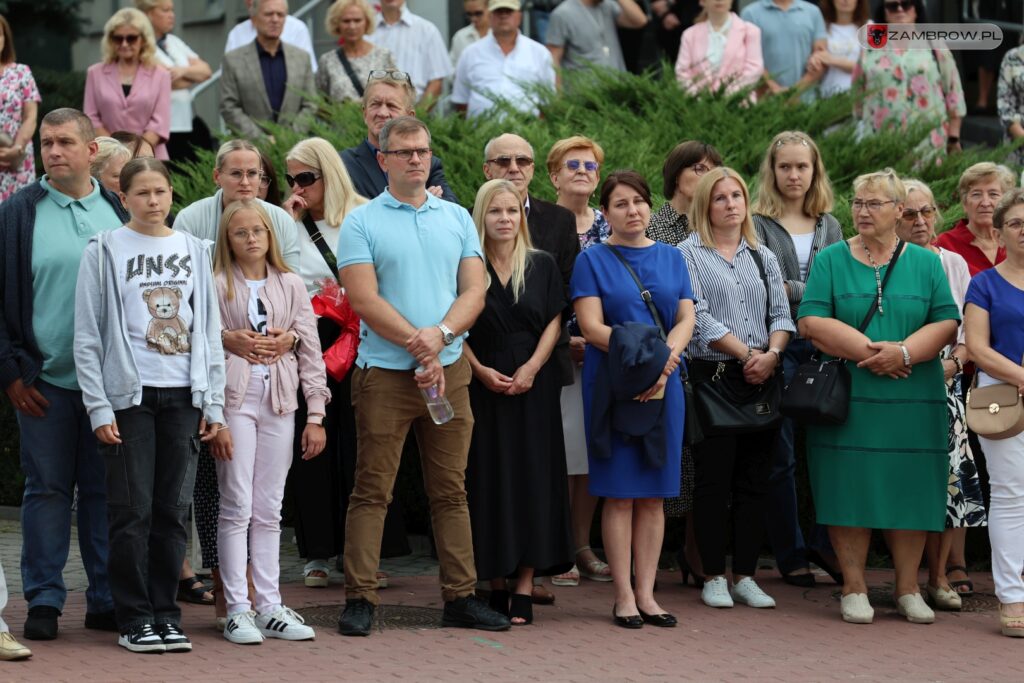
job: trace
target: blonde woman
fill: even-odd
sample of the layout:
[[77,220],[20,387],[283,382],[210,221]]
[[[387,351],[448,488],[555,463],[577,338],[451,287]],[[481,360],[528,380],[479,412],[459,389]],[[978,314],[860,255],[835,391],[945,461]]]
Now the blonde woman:
[[[758,238],[777,256],[793,319],[802,299],[807,276],[816,255],[821,249],[842,240],[842,230],[838,221],[829,213],[833,206],[833,191],[819,149],[812,138],[799,131],[785,131],[775,136],[770,143],[761,165],[757,195],[752,207],[754,223]],[[785,582],[802,587],[811,587],[816,582],[809,570],[809,560],[819,565],[839,584],[841,579],[826,531],[820,527],[815,528],[808,548],[799,526],[795,480],[795,424],[785,418],[773,452],[765,504],[765,521],[768,538],[776,557],[777,567]],[[809,359],[814,350],[808,341],[797,336],[787,346],[781,362],[785,380],[789,382],[799,365]]]
[[156,45],[152,26],[145,14],[133,7],[118,10],[105,24],[102,46],[102,62],[92,65],[87,71],[83,110],[93,122],[97,135],[108,136],[114,131],[124,130],[141,135],[154,149],[156,157],[164,160],[168,159],[166,143],[170,134],[170,107],[171,79],[170,72],[158,64],[155,57]]
[[338,102],[361,101],[370,71],[395,69],[394,57],[389,50],[371,43],[365,37],[373,33],[377,15],[366,0],[335,0],[328,10],[325,25],[328,33],[339,38],[340,46],[321,55],[315,79],[317,88],[329,98]]
[[466,484],[472,527],[477,579],[491,581],[490,607],[510,617],[513,626],[532,623],[533,577],[561,573],[572,567],[573,547],[570,533],[567,479],[559,404],[561,384],[557,364],[548,362],[560,334],[561,314],[567,304],[559,269],[550,254],[532,248],[522,201],[513,183],[497,178],[484,184],[478,192],[473,213],[487,265],[489,283],[484,310],[474,323],[464,351],[474,373],[469,392],[475,422],[466,471]]
[[119,192],[119,175],[122,168],[132,157],[131,151],[119,141],[111,137],[102,136],[96,138],[98,150],[90,163],[90,175],[97,179],[103,187],[115,194]]

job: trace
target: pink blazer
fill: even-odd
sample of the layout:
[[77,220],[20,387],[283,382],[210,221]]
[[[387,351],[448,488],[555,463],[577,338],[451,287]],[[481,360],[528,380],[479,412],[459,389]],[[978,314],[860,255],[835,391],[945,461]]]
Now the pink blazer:
[[678,80],[687,91],[694,94],[704,88],[717,89],[725,82],[729,82],[726,92],[733,92],[743,87],[756,83],[763,73],[763,62],[760,30],[756,25],[744,21],[734,13],[730,13],[732,22],[721,63],[717,71],[713,71],[706,58],[709,43],[710,23],[705,20],[688,28],[683,32],[675,70]]
[[116,63],[98,63],[88,68],[86,80],[83,109],[95,126],[101,126],[110,132],[124,130],[141,135],[148,130],[159,135],[161,142],[155,148],[156,158],[169,159],[165,144],[169,136],[171,80],[169,71],[157,66],[149,67],[139,66],[128,97],[124,96]]

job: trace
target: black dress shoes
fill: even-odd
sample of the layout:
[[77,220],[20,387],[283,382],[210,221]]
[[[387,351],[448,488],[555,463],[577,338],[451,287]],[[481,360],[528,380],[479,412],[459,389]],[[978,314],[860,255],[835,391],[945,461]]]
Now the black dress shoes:
[[370,633],[375,609],[374,605],[364,598],[346,600],[346,605],[339,619],[338,628],[341,634],[347,636],[368,636]]
[[643,627],[644,623],[644,619],[639,615],[623,616],[617,616],[614,605],[613,608],[613,621],[618,626],[629,629],[639,629]]
[[677,618],[673,615],[669,613],[653,614],[648,614],[641,610],[639,610],[642,621],[647,624],[658,627],[675,627],[677,624]]
[[488,631],[504,631],[510,629],[511,623],[508,617],[499,613],[490,607],[475,595],[470,595],[445,603],[441,625],[445,627],[457,627],[478,629]]
[[24,638],[31,640],[51,640],[56,639],[58,631],[58,618],[62,612],[53,606],[39,605],[30,608],[24,626]]

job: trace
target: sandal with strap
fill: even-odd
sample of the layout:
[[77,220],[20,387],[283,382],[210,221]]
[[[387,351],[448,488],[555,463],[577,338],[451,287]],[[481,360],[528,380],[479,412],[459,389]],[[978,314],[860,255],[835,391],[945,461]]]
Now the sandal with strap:
[[553,586],[568,587],[578,587],[580,580],[580,573],[575,564],[569,571],[562,574],[556,575],[551,577],[551,582]]
[[999,609],[1000,622],[1002,635],[1010,637],[1024,637],[1024,616],[1010,616],[1003,613],[1004,604],[1000,604]]
[[[533,616],[532,597],[528,595],[513,593],[510,599],[510,605],[508,615],[512,622],[513,626],[527,625],[533,623]],[[516,622],[515,619],[522,619],[522,622]]]
[[[974,585],[969,576],[966,566],[960,565],[954,566],[947,566],[946,570],[947,576],[951,572],[959,571],[969,578],[961,580],[950,580],[949,583],[952,589],[962,597],[971,597],[974,593]],[[961,587],[966,587],[968,590],[961,590]]]
[[308,562],[303,569],[304,581],[306,587],[327,587],[329,584],[329,577],[330,567],[326,560],[320,559],[315,559]]
[[[214,597],[209,587],[194,575],[178,581],[177,600],[194,604],[209,605],[214,605]],[[208,599],[207,594],[211,594]]]
[[[608,564],[596,558],[586,562],[576,562],[581,576],[597,582],[611,582],[613,581]],[[578,560],[581,553],[591,550],[591,546],[587,545],[577,549],[576,554]]]

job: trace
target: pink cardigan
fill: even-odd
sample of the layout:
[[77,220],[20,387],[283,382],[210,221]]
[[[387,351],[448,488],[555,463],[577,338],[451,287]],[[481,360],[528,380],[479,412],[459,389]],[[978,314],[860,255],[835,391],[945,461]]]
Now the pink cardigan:
[[[295,411],[298,407],[297,394],[300,383],[310,413],[326,414],[324,408],[331,396],[326,383],[326,374],[315,317],[309,296],[302,279],[293,273],[283,273],[269,264],[266,285],[258,292],[267,312],[267,326],[291,330],[299,336],[300,342],[296,352],[287,352],[275,363],[269,365],[272,407],[277,414],[284,415]],[[216,276],[222,326],[224,330],[252,329],[248,313],[249,289],[239,269],[233,265],[234,297],[227,300],[225,273]],[[238,410],[245,398],[251,374],[249,361],[226,350],[225,410]]]
[[157,158],[165,160],[169,157],[164,143],[169,138],[171,81],[169,71],[159,66],[139,67],[128,96],[124,95],[116,63],[101,63],[90,66],[87,72],[83,109],[95,126],[101,126],[110,132],[124,130],[141,135],[147,131],[156,133],[161,141],[154,150]]
[[710,23],[706,21],[699,22],[684,31],[675,69],[678,80],[687,91],[694,94],[705,88],[716,90],[725,82],[729,82],[726,92],[732,92],[757,82],[763,73],[763,62],[760,30],[756,25],[744,21],[734,13],[730,13],[731,24],[721,63],[717,72],[713,72],[706,58],[709,43]]

